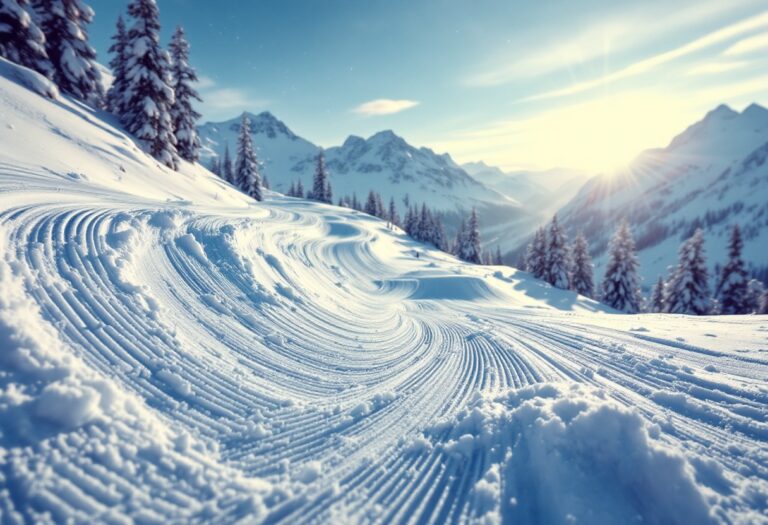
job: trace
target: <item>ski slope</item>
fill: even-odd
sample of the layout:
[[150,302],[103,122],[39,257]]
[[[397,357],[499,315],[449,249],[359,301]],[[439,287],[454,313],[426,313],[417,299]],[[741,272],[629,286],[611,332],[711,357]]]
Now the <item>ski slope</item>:
[[0,522],[216,523],[648,523],[653,524],[766,523],[768,484],[768,319],[764,316],[696,318],[658,315],[624,316],[571,293],[555,290],[511,268],[470,266],[387,229],[385,223],[354,211],[268,194],[263,204],[250,201],[196,165],[172,173],[141,153],[108,118],[59,96],[49,101],[11,80],[4,62],[0,74]]

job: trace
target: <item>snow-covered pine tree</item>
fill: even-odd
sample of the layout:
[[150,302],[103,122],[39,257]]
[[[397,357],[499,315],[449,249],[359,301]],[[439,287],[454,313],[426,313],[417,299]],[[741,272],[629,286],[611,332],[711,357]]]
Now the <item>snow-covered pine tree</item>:
[[569,285],[568,264],[569,259],[566,240],[563,232],[558,223],[556,214],[554,215],[549,228],[547,256],[547,281],[552,285],[561,289],[568,289]]
[[757,313],[763,315],[768,314],[768,290],[766,290],[762,295],[759,309]]
[[96,51],[89,45],[86,27],[93,19],[94,13],[91,7],[80,0],[33,0],[38,25],[45,35],[46,52],[52,67],[52,79],[61,90],[95,107],[102,106],[104,96],[101,75],[96,63]]
[[404,222],[404,228],[407,234],[415,239],[418,220],[418,215],[415,210],[414,206],[408,206]]
[[295,196],[303,199],[305,196],[305,191],[302,183],[300,179],[297,182]]
[[287,191],[286,196],[292,197],[296,197],[296,187],[295,182],[291,182],[291,184]]
[[497,245],[495,254],[494,255],[493,260],[493,264],[496,265],[503,265],[504,263],[502,254],[499,246]]
[[672,313],[696,315],[704,315],[710,312],[711,306],[711,298],[709,290],[708,279],[703,243],[703,232],[698,228],[693,236],[681,245],[678,265],[674,270],[667,286],[667,294],[665,299],[667,312]]
[[221,174],[222,178],[231,184],[237,186],[237,181],[234,172],[233,164],[228,143],[225,143],[225,149],[223,159],[221,166]]
[[574,241],[571,253],[571,270],[570,289],[581,295],[592,298],[594,295],[594,279],[593,275],[594,271],[592,261],[590,255],[587,241],[583,234],[579,234]]
[[436,248],[444,251],[446,250],[447,242],[445,231],[442,219],[440,215],[435,213],[432,213],[433,222],[432,227],[433,236],[432,241]]
[[427,208],[426,203],[422,203],[422,204],[417,225],[417,240],[424,242],[433,242],[434,235],[433,228],[433,219],[430,210]]
[[112,38],[112,44],[108,50],[112,55],[109,65],[113,76],[113,80],[106,96],[106,106],[108,110],[117,115],[121,115],[125,112],[123,106],[125,98],[125,94],[127,83],[126,72],[128,57],[128,39],[126,27],[122,16],[119,16],[116,25],[116,31]]
[[543,226],[536,231],[533,239],[528,247],[526,255],[526,271],[536,278],[544,280],[547,275],[547,244],[546,233]]
[[462,216],[461,220],[459,225],[450,251],[454,255],[459,259],[463,259],[464,251],[464,247],[466,243],[467,232],[467,228],[466,219]]
[[170,51],[172,64],[171,73],[175,98],[174,102],[171,108],[171,115],[177,144],[176,145],[180,157],[190,162],[196,162],[199,158],[200,141],[197,131],[196,122],[201,116],[193,107],[193,101],[203,101],[192,85],[198,80],[196,72],[189,64],[189,46],[182,27],[178,26],[174,33],[169,47]]
[[261,183],[261,179],[258,168],[258,163],[253,146],[251,135],[250,121],[246,113],[243,113],[238,138],[238,150],[235,168],[235,176],[237,180],[237,185],[242,191],[258,201],[263,200]]
[[46,41],[44,34],[35,21],[28,0],[1,0],[0,5],[0,56],[16,63],[34,70],[46,76],[50,76],[52,71],[45,47]]
[[377,211],[376,216],[385,220],[387,220],[387,216],[386,209],[383,203],[382,197],[379,192],[375,192],[376,203],[376,207]]
[[376,216],[377,212],[376,200],[374,191],[370,189],[364,208],[364,212],[372,216]]
[[659,277],[652,290],[647,307],[647,310],[653,313],[660,313],[666,311],[666,306],[665,299],[666,293],[665,289],[666,285],[663,277]]
[[726,315],[735,315],[749,313],[749,307],[747,303],[748,287],[748,276],[745,264],[741,256],[743,243],[738,225],[734,225],[731,234],[728,247],[729,251],[729,257],[728,261],[721,271],[715,294],[719,304],[719,313]]
[[211,158],[209,165],[209,171],[210,171],[220,177],[222,177],[221,168],[221,164],[218,157],[216,156]]
[[388,219],[391,224],[395,226],[400,226],[400,219],[398,215],[394,197],[391,197],[389,202]]
[[635,251],[635,244],[628,223],[624,220],[617,230],[610,244],[609,257],[601,288],[601,300],[610,307],[629,313],[636,313],[640,311],[641,298],[639,291],[637,270],[639,265]]
[[480,264],[482,260],[482,252],[480,242],[479,223],[477,213],[475,208],[473,208],[466,226],[466,234],[464,238],[464,244],[462,250],[462,259],[468,262],[476,264]]
[[753,278],[749,280],[746,301],[746,313],[757,313],[760,309],[762,296],[765,294],[765,287],[762,281]]
[[173,169],[178,167],[178,156],[170,111],[174,99],[174,95],[169,74],[170,67],[168,54],[160,47],[159,38],[160,27],[158,7],[155,0],[131,0],[127,12],[135,20],[128,32],[128,60],[126,66],[126,76],[127,82],[123,107],[124,112],[120,116],[128,131],[136,136],[150,154],[163,164]]
[[313,181],[312,194],[312,198],[317,201],[330,203],[328,194],[330,187],[327,172],[325,166],[324,156],[323,151],[317,154],[316,163],[316,167]]

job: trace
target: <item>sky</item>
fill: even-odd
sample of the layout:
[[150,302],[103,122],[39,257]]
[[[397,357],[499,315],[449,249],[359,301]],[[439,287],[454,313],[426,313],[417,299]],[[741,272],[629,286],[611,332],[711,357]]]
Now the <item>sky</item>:
[[[324,147],[339,145],[350,134],[366,137],[389,128],[414,145],[450,153],[457,162],[482,161],[509,170],[566,167],[593,173],[609,171],[629,163],[642,149],[664,146],[677,134],[722,102],[740,110],[753,101],[768,106],[768,0],[542,0],[537,2],[505,0],[158,0],[165,44],[176,25],[183,24],[192,47],[191,62],[200,75],[203,121],[223,121],[247,111],[270,111],[299,135]],[[97,15],[88,32],[102,62],[108,62],[107,52],[117,16],[125,11],[127,0],[89,0]]]

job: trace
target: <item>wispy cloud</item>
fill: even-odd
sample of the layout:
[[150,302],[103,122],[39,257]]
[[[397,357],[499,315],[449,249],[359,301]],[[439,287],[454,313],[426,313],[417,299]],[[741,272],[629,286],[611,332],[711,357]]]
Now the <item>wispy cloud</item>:
[[587,81],[577,83],[567,87],[542,93],[528,97],[523,100],[540,100],[565,96],[583,92],[630,77],[645,73],[674,60],[687,56],[717,44],[722,44],[739,36],[757,29],[768,27],[768,11],[722,28],[672,50],[653,56],[630,65],[611,74]]
[[750,54],[755,52],[768,50],[768,33],[750,37],[739,41],[734,44],[725,51],[723,55],[730,56]]
[[751,63],[747,61],[716,61],[714,62],[706,62],[698,64],[692,67],[688,72],[689,75],[708,75],[719,74],[744,68]]
[[200,75],[197,87],[203,100],[201,107],[201,111],[205,118],[209,118],[213,119],[231,117],[231,112],[248,110],[252,111],[258,108],[262,108],[268,104],[267,100],[261,99],[242,89],[219,86],[213,78],[204,75]]
[[392,99],[377,99],[358,105],[353,111],[356,113],[367,116],[374,116],[392,114],[400,112],[417,106],[419,102],[411,100],[403,99],[396,100]]

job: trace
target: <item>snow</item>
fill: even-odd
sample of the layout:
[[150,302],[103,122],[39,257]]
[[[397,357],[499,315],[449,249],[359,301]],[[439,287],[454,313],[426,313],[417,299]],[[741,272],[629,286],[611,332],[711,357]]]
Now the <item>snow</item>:
[[54,102],[0,73],[0,110],[7,125],[0,129],[0,371],[0,522],[22,522],[517,523],[765,523],[768,488],[768,316],[625,315],[504,266],[471,266],[413,241],[365,214],[266,192],[263,203],[245,197],[201,167],[182,162],[180,172],[168,170],[136,147],[109,115],[92,111],[62,96]]

